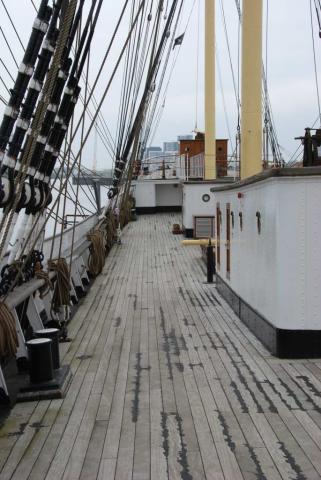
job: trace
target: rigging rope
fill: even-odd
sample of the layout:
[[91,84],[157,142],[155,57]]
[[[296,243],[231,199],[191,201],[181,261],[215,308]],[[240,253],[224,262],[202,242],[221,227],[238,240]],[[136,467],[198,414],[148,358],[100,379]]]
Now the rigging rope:
[[[95,112],[93,120],[87,131],[83,141],[76,156],[74,157],[71,168],[71,172],[78,160],[80,155],[80,151],[83,149],[92,128],[100,111],[101,107],[108,92],[111,84],[117,71],[131,35],[135,24],[136,23],[145,0],[142,0],[138,11],[136,15],[132,26],[127,36],[118,58],[104,92]],[[95,89],[99,78],[113,42],[122,17],[124,13],[128,0],[126,0],[123,10],[117,24],[102,62],[87,102],[88,105]],[[42,228],[45,228],[51,213],[52,213],[58,202],[58,196],[53,202],[50,209],[48,209],[49,214],[43,223]],[[30,232],[25,242],[20,255],[22,255],[31,238],[31,232]],[[42,215],[43,208],[37,212],[34,226],[38,223]],[[82,114],[74,131],[74,136],[75,136],[82,120]],[[57,181],[61,172],[62,166],[60,166],[53,184]],[[39,237],[38,234],[33,242],[31,249],[33,249]],[[67,181],[69,180],[67,176],[60,188],[64,188]],[[50,193],[49,191],[44,202],[45,204]],[[30,255],[29,253],[26,258],[29,259]],[[68,148],[71,148],[70,144]]]
[[56,313],[60,313],[61,307],[70,306],[70,291],[71,287],[69,269],[65,258],[60,258],[56,259],[52,259],[48,261],[48,270],[56,272],[56,279],[54,285],[54,290],[52,300],[52,311]]
[[[264,66],[264,62],[262,62],[262,79],[264,87],[262,94],[264,105],[268,119],[267,126],[268,124],[270,142],[273,154],[273,159],[277,166],[284,166],[284,162],[278,141],[275,125],[273,118],[271,103],[269,97]],[[235,3],[239,19],[239,26],[242,20],[242,15],[241,8],[239,0],[235,0]],[[238,58],[238,71],[239,69],[239,56]],[[239,136],[239,127],[238,129],[238,138]]]
[[44,270],[40,268],[41,269],[36,269],[35,274],[36,278],[44,281],[45,283],[44,289],[43,287],[40,292],[40,297],[41,299],[45,297],[49,292],[50,291],[54,289],[53,284],[49,276],[49,272]]
[[[141,155],[145,150],[145,149],[155,116],[157,105],[159,101],[161,90],[162,89],[169,60],[172,49],[175,45],[175,39],[179,24],[180,24],[182,7],[183,7],[183,2],[181,2],[171,38],[171,40],[168,45],[168,49],[167,54],[165,58],[163,66],[163,70],[160,76],[158,88],[153,101],[149,104],[144,127],[144,132],[142,136],[142,142]],[[156,115],[156,125],[158,126],[157,120],[158,121],[160,120],[159,111]],[[173,65],[175,64],[180,50],[180,47],[176,56],[174,56],[174,60]],[[185,30],[182,35],[185,36]],[[172,72],[171,70],[169,75],[170,77]]]
[[[116,70],[117,69],[123,53],[123,50],[114,70],[110,81],[107,86],[102,99],[97,106],[98,107],[93,117],[92,122],[81,143],[80,151],[78,153],[74,158],[74,161],[68,160],[68,169],[72,170],[76,162],[80,159],[82,150],[85,143],[88,137],[90,131],[95,123],[98,116],[104,99],[106,95]],[[32,149],[32,145],[29,145],[29,150],[21,163],[22,167],[22,172],[19,176],[19,181],[21,185],[24,180],[28,165],[28,161],[30,153],[30,149]],[[150,73],[153,69],[153,75],[157,73],[159,66],[157,63],[155,66],[152,60],[156,61],[158,53],[162,53],[162,48],[160,52],[158,47],[157,54],[153,55],[151,59],[150,68],[151,68]],[[130,78],[135,79],[135,83],[137,80],[137,87],[139,82],[138,83],[139,77],[141,73],[136,67],[136,70],[132,70]],[[141,6],[145,4],[142,2],[138,10],[137,9],[137,14],[133,20],[133,27],[137,22],[137,18],[141,18],[140,25],[142,25],[143,17],[139,17],[140,11],[142,10]],[[72,140],[76,134],[76,129],[75,129],[69,142],[69,145],[66,153],[68,159],[71,154],[71,146]],[[87,54],[87,46],[89,45],[88,42],[80,59],[80,53],[78,57],[80,60],[80,65],[81,67],[86,56]],[[63,185],[61,185],[61,189],[66,188],[68,180],[69,174]],[[138,50],[134,54],[133,59],[134,63],[138,58]],[[75,69],[76,76],[80,76],[81,72],[81,68],[79,67],[77,71]],[[154,38],[155,38],[155,42],[154,47],[156,51],[156,45],[157,33]],[[93,27],[89,33],[88,39],[93,32]],[[85,107],[88,106],[89,100],[85,101]],[[133,31],[132,28],[129,34],[130,39]],[[140,32],[140,28],[136,28],[135,32]],[[138,140],[139,138],[138,132],[135,133]],[[50,216],[50,211],[48,217],[45,221],[44,225]],[[92,93],[96,84],[96,82],[92,89]],[[161,55],[158,58],[159,62],[161,59]],[[65,25],[65,21],[61,24]],[[127,42],[126,40],[125,47],[126,47]],[[71,5],[72,1],[68,4]],[[135,76],[131,76],[135,73]],[[38,217],[40,217],[40,211]],[[46,81],[48,81],[48,76]],[[36,122],[36,127],[38,125]],[[34,226],[35,224],[37,222],[34,222]],[[139,64],[139,62],[136,63]],[[101,6],[101,1],[100,4]],[[58,45],[57,48],[58,50]],[[84,114],[83,117],[84,119]]]
[[319,86],[317,69],[316,56],[315,46],[314,33],[314,29],[312,11],[312,0],[310,0],[310,14],[311,32],[312,42],[313,52],[314,66],[314,70],[316,89],[318,106],[319,118],[319,124],[321,127],[321,110],[320,99]]
[[218,47],[216,43],[215,49],[216,47],[216,60],[217,64],[218,76],[221,94],[224,113],[230,143],[232,148],[232,151],[234,151],[234,147],[233,143],[232,138],[229,121],[226,104],[223,86],[223,83],[221,70]]
[[[80,173],[81,169],[82,155],[80,155],[79,160],[78,167],[77,182],[76,195],[76,199],[74,213],[74,218],[72,234],[71,249],[69,267],[71,271],[74,247],[74,243],[76,223],[76,209],[78,201],[79,189]],[[90,48],[88,51],[86,71],[85,78],[85,84],[84,105],[84,109],[87,102],[88,86],[89,69],[90,63]],[[81,135],[80,140],[82,143],[84,134],[85,124],[85,115],[83,118],[81,129]],[[67,187],[66,190],[67,192]]]
[[7,46],[9,50],[15,64],[18,70],[19,67],[15,57],[9,43],[5,34],[1,26],[0,25],[0,30]]
[[[20,199],[25,179],[27,175],[27,170],[34,152],[38,136],[49,105],[64,52],[64,49],[69,36],[70,29],[76,8],[77,0],[71,0],[65,12],[65,16],[62,21],[62,27],[59,33],[56,49],[52,61],[51,67],[47,75],[46,81],[42,91],[42,97],[38,104],[31,128],[31,133],[28,138],[23,153],[18,174],[15,181],[15,186],[17,186],[16,193],[13,204],[10,210],[9,217],[1,239],[0,248],[0,256],[4,247],[14,213]],[[5,215],[0,228],[4,225]]]
[[232,59],[230,45],[229,38],[226,21],[225,13],[223,4],[222,0],[220,0],[221,13],[222,17],[223,24],[224,30],[227,46],[229,61],[231,70],[233,85],[236,102],[237,108],[239,108],[239,96],[238,96],[236,83],[235,76]]
[[[122,143],[122,151],[126,144],[133,124],[132,122],[134,117],[135,109],[137,103],[139,91],[142,81],[142,76],[147,63],[149,57],[149,67],[150,69],[151,61],[152,57],[155,50],[156,41],[158,36],[158,31],[160,27],[161,17],[160,9],[159,8],[156,16],[150,38],[149,39],[147,48],[146,50],[146,46],[148,38],[148,34],[150,26],[150,21],[148,20],[147,28],[145,33],[145,37],[143,43],[143,48],[141,53],[140,64],[140,71],[136,70],[136,80],[138,80],[137,87],[133,94],[132,105],[127,126],[126,132],[126,136],[123,136]],[[124,160],[122,157],[123,155],[120,157]]]
[[19,346],[18,337],[15,324],[15,319],[12,313],[8,307],[3,300],[0,300],[0,359],[12,357],[16,354],[18,346]]
[[194,126],[195,131],[197,130],[198,126],[198,98],[199,76],[199,59],[200,37],[200,0],[198,0],[198,4],[197,23],[197,34],[196,55],[196,76],[195,97],[195,128]]
[[6,83],[0,75],[0,79],[5,88],[10,95],[10,91],[9,88],[8,88]]
[[[267,102],[264,102],[264,121],[263,136],[266,138],[263,141],[263,151],[264,149],[263,158],[263,164],[268,169],[269,163],[269,132],[268,125],[269,117],[268,106]],[[267,100],[268,96],[267,86],[268,84],[268,42],[269,20],[269,0],[266,0],[266,26],[265,31],[266,29],[265,44],[265,82],[264,80],[265,97]],[[277,166],[275,156],[273,158],[273,166]],[[273,144],[272,146],[272,152],[273,150]]]
[[17,30],[11,17],[9,12],[8,11],[3,0],[1,0],[2,5],[5,10],[11,24],[15,32],[21,46],[24,51],[25,51],[25,48]]
[[0,57],[0,61],[3,66],[5,69],[7,73],[12,81],[13,83],[14,81],[14,79],[8,68],[3,60]]
[[33,0],[30,0],[36,12],[38,11],[37,6],[36,8],[35,4]]
[[105,232],[100,228],[88,234],[87,237],[91,244],[89,248],[90,253],[88,261],[88,270],[91,276],[95,277],[100,274],[103,268],[105,261]]
[[[172,75],[179,55],[182,43],[178,47],[177,53],[173,60],[165,87],[163,93],[161,105],[159,106],[158,111],[154,117],[157,119],[154,122],[154,127],[150,126],[145,142],[146,146],[149,139],[150,146],[152,142],[161,119],[162,113],[163,113],[166,101],[167,93]],[[189,25],[190,21],[196,2],[196,0],[194,0],[190,10],[189,14],[183,33],[185,35]]]

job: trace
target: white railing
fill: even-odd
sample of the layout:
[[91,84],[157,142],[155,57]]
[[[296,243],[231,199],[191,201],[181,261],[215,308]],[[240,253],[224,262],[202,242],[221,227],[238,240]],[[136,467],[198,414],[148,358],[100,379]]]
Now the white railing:
[[164,154],[152,157],[151,157],[144,160],[141,166],[139,177],[141,178],[156,179],[170,179],[178,177],[176,166],[180,156],[176,154]]
[[[204,152],[190,157],[188,154],[179,155],[176,166],[177,174],[179,178],[186,181],[191,180],[204,180]],[[237,159],[233,156],[228,156],[227,163],[227,177],[232,177],[236,179],[239,177],[239,164]]]
[[204,152],[200,153],[200,154],[190,157],[189,162],[189,169],[187,173],[189,178],[199,178],[203,179],[204,177]]
[[199,154],[191,157],[187,154],[181,155],[178,157],[178,161],[176,166],[177,170],[178,177],[184,180],[200,179],[204,179],[204,154],[203,152]]
[[[160,155],[145,160],[142,165],[140,175],[141,178],[158,179],[166,179],[177,178],[184,181],[195,180],[204,180],[204,152],[199,153],[199,154],[191,156],[188,153],[180,155]],[[228,156],[227,163],[227,177],[239,178],[239,165],[237,159],[233,156]]]

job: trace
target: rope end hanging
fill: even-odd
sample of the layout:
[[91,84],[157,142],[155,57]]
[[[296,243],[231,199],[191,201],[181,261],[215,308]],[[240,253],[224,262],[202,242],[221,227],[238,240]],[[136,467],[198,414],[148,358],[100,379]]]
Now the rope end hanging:
[[18,337],[15,324],[15,319],[11,311],[4,301],[0,299],[0,359],[9,358],[15,356],[19,345]]

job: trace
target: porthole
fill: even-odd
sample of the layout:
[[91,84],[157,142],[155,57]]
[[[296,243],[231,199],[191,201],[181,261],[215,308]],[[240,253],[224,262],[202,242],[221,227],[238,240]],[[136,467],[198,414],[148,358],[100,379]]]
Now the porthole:
[[203,202],[204,202],[206,203],[210,201],[210,195],[208,194],[203,194],[202,198]]

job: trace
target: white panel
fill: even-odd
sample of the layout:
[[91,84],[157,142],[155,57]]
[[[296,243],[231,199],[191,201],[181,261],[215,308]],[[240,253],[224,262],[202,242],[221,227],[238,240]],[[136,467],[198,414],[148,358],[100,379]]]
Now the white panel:
[[[220,202],[223,222],[221,232],[221,267],[219,274],[243,300],[262,315],[276,327],[286,329],[321,329],[321,250],[320,246],[321,228],[320,206],[321,202],[321,177],[316,177],[269,178],[264,181],[233,190],[214,193],[215,203]],[[234,215],[234,227],[231,231],[231,267],[230,280],[226,276],[226,254],[225,250],[226,232],[226,205],[229,201]],[[256,211],[261,213],[261,234],[258,233]],[[243,213],[243,231],[240,230],[239,211]],[[238,193],[244,195],[238,199]]]
[[[197,183],[193,184],[183,184],[183,226],[188,229],[194,229],[194,216],[198,216],[207,215],[211,216],[215,215],[214,195],[210,192],[210,188],[214,186],[214,184],[207,184]],[[201,199],[204,194],[210,195],[210,201],[205,202]]]
[[135,183],[134,195],[136,200],[136,207],[156,207],[156,192],[155,183],[147,181]]
[[29,298],[26,315],[27,315],[30,324],[34,332],[35,331],[45,328],[44,327],[39,314],[36,307],[32,294]]
[[15,324],[19,343],[16,354],[16,358],[28,358],[27,348],[25,343],[25,339],[23,334],[18,316],[15,309],[14,310],[13,308],[12,313],[15,319]]
[[163,206],[182,206],[182,190],[181,185],[175,184],[169,183],[171,184],[156,184],[156,207]]

